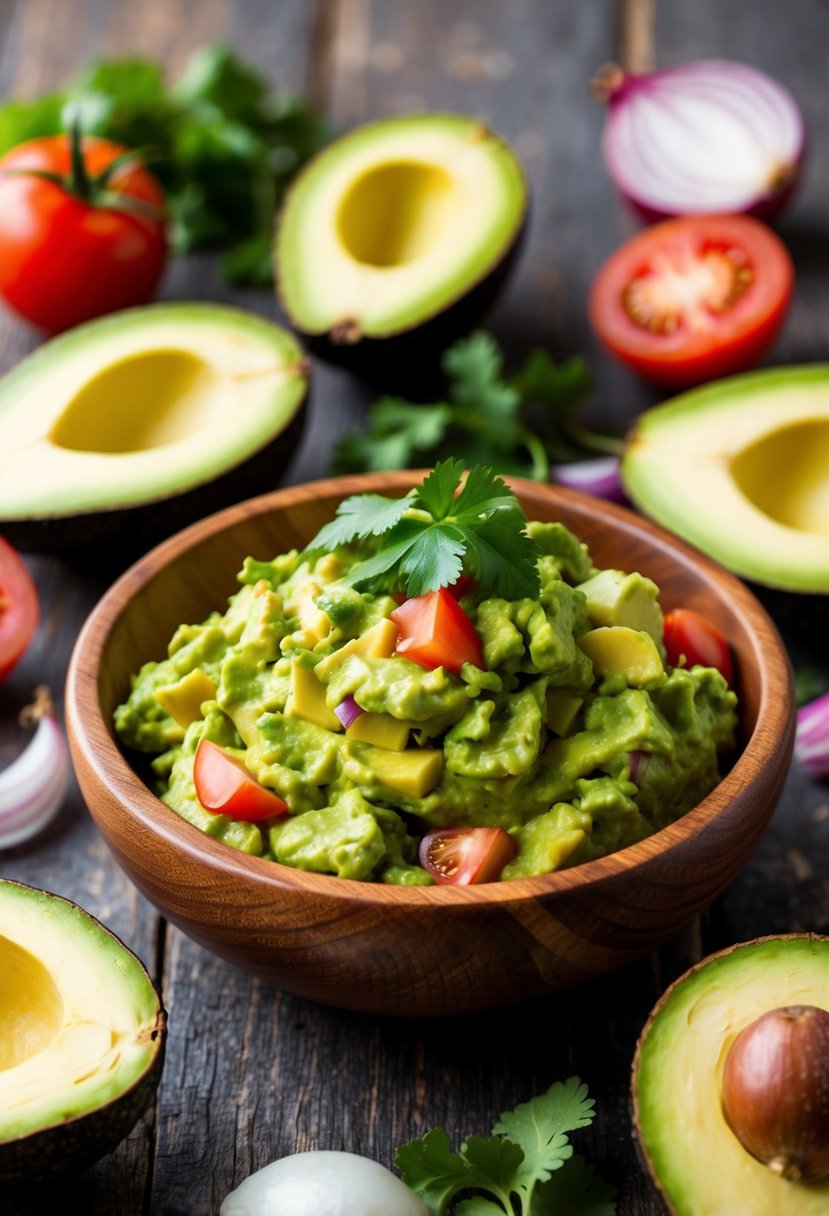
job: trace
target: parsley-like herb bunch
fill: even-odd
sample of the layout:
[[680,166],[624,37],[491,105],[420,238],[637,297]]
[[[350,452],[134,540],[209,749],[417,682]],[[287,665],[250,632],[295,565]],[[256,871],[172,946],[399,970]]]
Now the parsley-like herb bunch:
[[615,1189],[604,1182],[584,1159],[574,1154],[567,1133],[588,1126],[594,1118],[594,1103],[578,1076],[552,1085],[546,1093],[502,1115],[490,1138],[467,1137],[456,1154],[452,1152],[446,1132],[439,1128],[398,1149],[395,1162],[405,1182],[437,1216],[443,1216],[459,1194],[475,1192],[452,1208],[454,1216],[613,1216]]
[[438,464],[421,484],[400,500],[369,493],[350,497],[341,502],[334,520],[325,525],[307,547],[306,552],[334,549],[371,536],[380,539],[378,551],[352,568],[345,578],[351,585],[374,592],[402,589],[413,597],[454,584],[465,569],[472,574],[484,595],[499,595],[509,600],[539,597],[540,585],[537,564],[539,549],[526,533],[526,516],[512,490],[489,468],[474,466],[459,491],[465,464],[460,460],[448,459]]
[[446,400],[433,403],[413,403],[399,397],[383,396],[370,407],[367,432],[348,432],[335,451],[334,468],[336,472],[389,470],[427,464],[462,451],[468,464],[485,464],[502,473],[549,481],[550,465],[598,455],[617,455],[621,449],[621,439],[589,430],[576,421],[575,412],[593,390],[592,379],[584,359],[575,356],[557,365],[545,350],[533,350],[516,376],[509,378],[504,373],[502,352],[491,334],[479,332],[455,343],[445,353],[441,364],[447,378]]

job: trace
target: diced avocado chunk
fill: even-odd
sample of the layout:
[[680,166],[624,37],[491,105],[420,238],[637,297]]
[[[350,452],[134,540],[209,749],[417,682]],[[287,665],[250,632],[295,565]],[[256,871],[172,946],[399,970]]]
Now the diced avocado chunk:
[[298,659],[294,658],[291,665],[290,692],[285,708],[285,716],[303,719],[325,729],[335,732],[342,730],[341,723],[326,702],[324,685],[317,679],[314,669],[302,665]]
[[177,723],[185,729],[202,716],[201,707],[203,702],[216,699],[216,687],[211,678],[203,671],[197,667],[176,683],[155,689],[153,694],[155,699]]
[[339,877],[361,880],[367,878],[386,852],[385,838],[371,807],[356,789],[345,792],[334,804],[319,810],[310,810],[272,826],[269,832],[269,844],[276,860],[284,864],[307,871],[335,874]]
[[591,816],[566,803],[557,803],[546,813],[538,816],[512,834],[519,850],[516,858],[503,869],[502,878],[510,879],[548,873],[561,869],[590,832],[592,824]]
[[326,684],[333,673],[345,660],[354,655],[359,655],[371,658],[389,658],[394,651],[398,635],[397,628],[390,619],[384,618],[360,636],[351,640],[318,663],[315,669],[316,677]]
[[403,751],[407,744],[410,732],[410,723],[399,720],[388,713],[364,713],[349,727],[346,733],[348,738],[392,751]]
[[316,583],[310,582],[304,584],[295,591],[290,601],[286,605],[286,611],[293,612],[297,614],[301,628],[318,641],[325,639],[331,631],[331,622],[325,612],[317,606],[315,600],[321,593],[321,587]]
[[637,572],[627,573],[606,568],[578,586],[586,597],[589,619],[594,626],[621,626],[648,633],[660,647],[663,635],[663,617],[658,601],[659,589],[655,583]]
[[546,724],[550,730],[561,737],[566,736],[572,727],[583,704],[583,699],[558,688],[549,688],[546,693]]
[[390,789],[402,794],[417,798],[425,797],[440,782],[443,766],[443,755],[440,749],[412,750],[398,753],[373,747],[367,754],[366,761],[379,782]]
[[596,675],[600,677],[621,675],[630,687],[644,687],[658,684],[664,677],[664,668],[657,646],[650,634],[624,626],[602,626],[583,635],[577,639],[577,644],[593,664]]

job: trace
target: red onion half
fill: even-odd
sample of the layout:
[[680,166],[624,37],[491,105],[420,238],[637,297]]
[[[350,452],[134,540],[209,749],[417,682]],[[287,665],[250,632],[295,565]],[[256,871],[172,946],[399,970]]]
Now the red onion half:
[[604,155],[610,174],[621,192],[647,220],[692,214],[749,212],[766,219],[776,213],[792,193],[803,157],[805,134],[802,113],[790,92],[768,75],[752,67],[727,60],[703,60],[640,75],[626,75],[614,64],[600,71],[593,90],[610,104],[604,131]]
[[807,773],[814,778],[829,776],[829,693],[826,693],[798,710],[794,753]]
[[607,456],[593,459],[575,461],[565,464],[558,464],[551,466],[551,480],[556,484],[579,490],[593,496],[621,503],[628,501],[621,482],[618,457]]

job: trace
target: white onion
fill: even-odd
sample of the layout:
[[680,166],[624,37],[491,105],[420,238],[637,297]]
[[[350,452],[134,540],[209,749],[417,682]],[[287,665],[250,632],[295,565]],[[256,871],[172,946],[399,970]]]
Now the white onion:
[[428,1210],[417,1196],[398,1178],[379,1163],[351,1153],[332,1151],[313,1151],[289,1156],[273,1162],[251,1175],[226,1197],[220,1208],[220,1216],[429,1216]]
[[596,91],[608,99],[609,107],[604,134],[604,153],[608,169],[619,189],[647,220],[692,214],[749,212],[769,219],[787,200],[795,184],[803,157],[805,134],[801,111],[787,88],[754,67],[726,60],[705,60],[629,77],[612,65],[597,76]]
[[55,716],[48,689],[38,688],[34,703],[20,717],[26,723],[38,722],[35,733],[23,752],[0,775],[0,849],[10,848],[31,838],[43,829],[57,814],[65,798],[69,783],[70,767],[65,739]]

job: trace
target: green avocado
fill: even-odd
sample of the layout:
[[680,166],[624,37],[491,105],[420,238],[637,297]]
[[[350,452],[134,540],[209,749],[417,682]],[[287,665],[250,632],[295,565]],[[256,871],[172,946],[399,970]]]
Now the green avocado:
[[686,393],[643,414],[632,429],[620,469],[627,493],[640,509],[733,571],[762,585],[803,593],[829,593],[829,363],[757,372],[720,381]]
[[7,880],[0,882],[0,1183],[9,1184],[84,1168],[114,1148],[127,1134],[152,1100],[163,1063],[166,1016],[149,975],[136,957],[100,923],[76,905],[60,897]]
[[49,341],[0,380],[0,533],[26,550],[66,549],[136,533],[143,546],[217,507],[273,486],[301,434],[308,377],[307,361],[292,335],[260,317],[213,304],[173,303],[126,310],[86,324]]
[[726,1057],[737,1035],[767,1011],[795,1004],[829,1009],[829,937],[797,935],[762,939],[737,946],[707,958],[676,981],[656,1005],[639,1040],[631,1074],[636,1132],[649,1170],[673,1216],[824,1216],[829,1209],[829,1179],[808,1184],[788,1181],[749,1154],[726,1123],[722,1108],[722,1076]]
[[511,148],[476,118],[445,114],[422,114],[386,119],[363,126],[332,142],[300,172],[285,201],[275,246],[276,285],[287,317],[317,354],[366,372],[393,368],[400,358],[428,347],[443,349],[452,339],[474,325],[491,302],[518,247],[527,212],[528,190],[524,171]]

